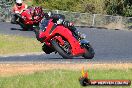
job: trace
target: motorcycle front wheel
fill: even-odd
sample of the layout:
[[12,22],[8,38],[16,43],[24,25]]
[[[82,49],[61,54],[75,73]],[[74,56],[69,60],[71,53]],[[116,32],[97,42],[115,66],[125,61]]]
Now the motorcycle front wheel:
[[58,44],[60,43],[55,40],[53,40],[51,41],[53,48],[54,46],[54,48],[59,54],[60,55],[64,58],[67,59],[72,59],[74,57],[72,57],[69,47],[70,49],[70,45],[68,41],[64,40],[65,44],[63,46],[60,44]]

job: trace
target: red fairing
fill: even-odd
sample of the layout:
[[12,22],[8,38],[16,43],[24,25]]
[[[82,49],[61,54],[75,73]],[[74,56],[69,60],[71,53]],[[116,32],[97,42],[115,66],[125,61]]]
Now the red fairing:
[[[60,37],[60,36],[65,38],[70,44],[72,48],[71,51],[73,56],[75,56],[85,53],[85,49],[83,48],[81,48],[79,41],[73,36],[71,31],[67,28],[66,28],[62,25],[58,25],[54,28],[56,29],[53,29],[54,23],[52,21],[52,19],[51,19],[48,24],[47,29],[46,27],[46,31],[42,32],[44,31],[41,31],[39,36],[40,38],[44,38],[45,36],[44,42],[46,43],[50,43],[50,40],[55,38],[60,41],[61,44],[63,44],[63,41]],[[56,37],[57,34],[57,36],[60,35],[59,37]]]
[[[21,15],[24,20],[24,24],[30,24],[30,25],[34,24],[38,24],[42,19],[44,15],[44,12],[40,10],[39,11],[39,7],[38,9],[34,9],[30,8],[31,9],[28,9],[22,12]],[[36,11],[36,15],[35,13]]]
[[49,37],[50,37],[50,34],[49,33],[54,24],[52,21],[52,18],[49,22],[45,32],[41,31],[39,35],[39,38],[43,38],[44,36]]
[[32,17],[29,10],[28,9],[26,10],[25,11],[21,13],[22,18],[24,19],[24,23],[27,24],[33,24]]
[[53,36],[54,35],[57,33],[63,36],[67,39],[70,44],[72,48],[72,54],[76,56],[77,55],[82,54],[86,51],[85,50],[81,48],[78,40],[72,35],[71,31],[63,26],[57,26],[56,30],[53,32]]

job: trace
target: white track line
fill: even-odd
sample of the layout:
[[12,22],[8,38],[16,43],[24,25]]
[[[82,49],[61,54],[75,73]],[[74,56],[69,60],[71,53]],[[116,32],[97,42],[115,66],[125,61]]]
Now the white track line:
[[5,55],[0,55],[0,59],[2,57],[10,57],[19,56],[23,57],[22,56],[35,55],[41,55],[46,53],[43,52],[34,52],[30,53],[23,53],[19,54],[21,53],[17,54],[11,54],[7,55],[9,54]]

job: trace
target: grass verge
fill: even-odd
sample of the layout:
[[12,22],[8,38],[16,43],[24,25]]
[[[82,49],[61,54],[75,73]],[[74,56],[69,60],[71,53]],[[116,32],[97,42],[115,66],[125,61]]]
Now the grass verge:
[[41,44],[34,38],[28,38],[19,36],[9,35],[0,34],[0,55],[9,54],[24,53],[36,52],[40,52],[41,50]]
[[[81,71],[65,70],[60,69],[62,70],[57,69],[59,70],[48,70],[40,72],[36,72],[31,74],[24,75],[20,75],[9,77],[0,77],[0,88],[82,88],[82,87],[79,83],[78,79],[81,75]],[[103,70],[97,69],[92,69],[88,70],[90,80],[91,79],[128,79],[132,80],[132,69],[126,69],[128,70],[122,69],[123,70],[119,69],[120,70],[116,69]],[[90,86],[87,88],[128,88],[132,87],[132,86],[124,87],[118,87],[120,86],[114,87],[113,86],[107,87],[109,86],[105,87]]]

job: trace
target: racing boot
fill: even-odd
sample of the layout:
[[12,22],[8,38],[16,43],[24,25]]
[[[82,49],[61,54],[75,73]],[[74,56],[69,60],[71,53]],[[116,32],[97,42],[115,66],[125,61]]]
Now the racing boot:
[[19,23],[15,20],[19,19],[13,14],[11,17],[11,23],[13,24],[17,24]]

